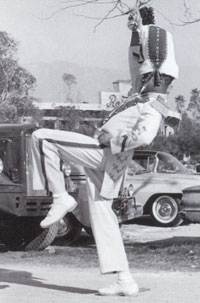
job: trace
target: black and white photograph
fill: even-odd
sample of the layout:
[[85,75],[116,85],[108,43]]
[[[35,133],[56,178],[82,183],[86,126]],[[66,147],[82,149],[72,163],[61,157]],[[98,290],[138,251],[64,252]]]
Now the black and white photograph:
[[199,301],[200,261],[200,61],[200,1],[194,0],[0,0],[0,301],[11,303],[100,303],[128,302],[141,303],[190,303]]

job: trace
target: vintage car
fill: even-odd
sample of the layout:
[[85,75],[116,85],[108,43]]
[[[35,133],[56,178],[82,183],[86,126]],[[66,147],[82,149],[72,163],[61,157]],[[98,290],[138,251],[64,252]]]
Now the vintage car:
[[[52,197],[50,192],[33,190],[32,181],[31,135],[36,128],[36,125],[8,124],[0,124],[0,241],[6,245],[9,250],[41,250],[48,246],[57,237],[65,237],[65,243],[70,244],[78,238],[83,227],[90,233],[90,227],[86,189],[85,185],[86,181],[83,169],[75,165],[71,166],[63,160],[62,167],[66,182],[66,188],[80,203],[74,212],[67,215],[57,224],[52,225],[49,229],[42,230],[39,224],[42,219],[47,213],[52,202]],[[141,215],[143,208],[136,205],[133,196],[124,195],[114,200],[113,207],[120,223],[135,217]]]
[[127,171],[124,184],[124,188],[130,191],[130,187],[136,202],[143,206],[143,214],[150,214],[156,225],[165,226],[174,226],[178,225],[183,221],[179,213],[181,200],[183,191],[186,187],[200,184],[200,175],[189,170],[179,161],[174,157],[168,153],[162,152],[138,150],[135,150],[132,160]]
[[200,185],[196,186],[194,186],[186,188],[183,190],[183,194],[180,206],[181,210],[180,209],[180,214],[183,219],[194,223],[200,223]]
[[[31,134],[36,129],[36,125],[8,124],[0,124],[0,241],[4,243],[10,250],[39,250],[43,249],[53,242],[55,239],[64,238],[66,244],[72,244],[79,236],[83,228],[89,233],[91,233],[88,211],[88,205],[86,187],[86,180],[83,168],[75,164],[71,165],[63,160],[62,167],[66,182],[66,188],[70,194],[74,196],[78,202],[78,206],[72,213],[68,214],[59,222],[53,225],[48,229],[42,230],[39,224],[42,219],[47,213],[52,202],[52,197],[50,192],[33,190],[32,181]],[[126,173],[124,179],[118,198],[114,199],[113,208],[120,224],[144,214],[150,214],[157,224],[163,226],[175,226],[181,222],[181,218],[179,214],[180,203],[183,189],[189,186],[198,185],[200,181],[200,176],[189,171],[176,159],[167,153],[151,151],[135,151],[132,160]]]
[[[166,227],[171,226],[176,226],[182,223],[183,220],[179,213],[181,200],[183,191],[186,187],[200,184],[200,175],[189,170],[179,161],[174,157],[168,153],[155,151],[141,150],[135,150],[131,161],[126,172],[119,195],[120,199],[116,199],[113,203],[116,214],[118,211],[116,205],[120,205],[119,210],[118,217],[121,217],[121,222],[124,222],[136,217],[140,214],[151,216],[155,225]],[[76,217],[87,226],[91,225],[88,220],[87,197],[86,189],[84,183],[78,185],[79,191],[78,201],[81,202],[79,206],[75,211]],[[122,212],[123,207],[122,203],[123,197],[132,197],[138,211],[135,215],[131,214],[131,208],[126,212],[129,216],[125,215],[122,219]],[[77,186],[75,176],[81,176],[84,180],[84,171],[80,167],[64,163],[65,165],[72,174],[73,186]],[[67,188],[71,188],[69,184]]]

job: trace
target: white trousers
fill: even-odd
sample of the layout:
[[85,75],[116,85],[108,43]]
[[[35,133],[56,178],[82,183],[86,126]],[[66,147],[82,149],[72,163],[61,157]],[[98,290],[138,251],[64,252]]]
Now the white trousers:
[[[128,264],[121,235],[116,216],[112,209],[112,200],[103,198],[102,191],[102,183],[107,192],[106,198],[114,197],[113,191],[118,191],[123,175],[117,164],[113,164],[111,160],[116,156],[112,156],[109,149],[100,149],[97,139],[92,138],[78,133],[46,129],[41,129],[34,132],[32,137],[33,147],[33,173],[34,189],[45,189],[45,184],[54,195],[62,194],[66,191],[64,177],[60,169],[60,158],[80,165],[84,167],[86,175],[90,218],[92,230],[95,238],[100,266],[101,273],[128,270]],[[103,126],[103,128],[110,127],[111,131],[118,129],[129,135],[129,150],[133,150],[136,147],[145,144],[149,144],[157,134],[162,117],[150,104],[151,102],[143,104],[142,103],[116,115]],[[121,177],[112,182],[110,176],[105,174],[110,163],[112,171],[112,175],[115,171]],[[111,192],[108,196],[108,188]],[[121,144],[118,149],[121,150]],[[116,134],[113,138],[117,138]]]
[[99,148],[97,140],[93,138],[80,134],[58,130],[40,129],[33,133],[32,139],[33,171],[34,189],[44,189],[46,183],[51,192],[55,195],[66,192],[65,183],[63,174],[60,169],[60,158],[76,163],[84,167],[86,175],[90,218],[92,230],[95,238],[101,273],[106,273],[127,270],[129,268],[124,246],[116,216],[112,209],[112,200],[107,200],[100,196],[100,192],[104,176],[105,160],[105,151]]

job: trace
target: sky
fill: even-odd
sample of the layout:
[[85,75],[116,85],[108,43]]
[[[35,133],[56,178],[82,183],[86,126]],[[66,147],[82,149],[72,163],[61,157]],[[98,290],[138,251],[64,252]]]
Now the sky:
[[[75,63],[86,67],[88,66],[93,67],[97,66],[103,68],[124,70],[128,72],[128,48],[130,40],[130,32],[127,28],[127,16],[112,19],[104,22],[94,31],[95,26],[99,20],[87,18],[91,16],[102,17],[105,13],[105,8],[98,5],[87,7],[80,9],[75,9],[61,12],[48,19],[45,19],[58,9],[63,1],[59,0],[0,0],[0,30],[5,31],[19,42],[18,53],[19,61],[24,67],[33,62],[43,62],[66,61]],[[183,0],[154,0],[153,5],[156,10],[156,23],[168,29],[173,35],[175,46],[176,57],[180,70],[180,80],[178,87],[183,95],[187,90],[200,86],[200,82],[197,76],[197,71],[200,71],[200,62],[199,58],[200,52],[200,23],[192,25],[181,27],[171,25],[167,18],[174,22],[178,22],[183,15]],[[200,11],[200,0],[189,0],[191,6]],[[189,74],[193,65],[194,73]],[[88,17],[78,16],[76,14],[81,14]],[[135,2],[130,0],[130,4]]]

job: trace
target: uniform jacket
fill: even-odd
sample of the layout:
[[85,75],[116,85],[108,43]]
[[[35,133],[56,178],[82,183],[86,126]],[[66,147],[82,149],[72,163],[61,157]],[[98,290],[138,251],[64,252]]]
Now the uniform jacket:
[[136,31],[132,31],[131,41],[129,49],[129,64],[131,77],[132,87],[134,92],[138,92],[140,84],[140,76],[146,73],[152,72],[158,70],[160,74],[165,74],[177,79],[179,70],[176,62],[174,48],[174,44],[173,39],[171,33],[155,25],[143,25]]
[[[158,132],[162,117],[167,117],[169,113],[169,109],[167,106],[167,99],[165,95],[149,92],[145,103],[139,103],[134,106],[130,107],[115,115],[103,125],[102,130],[111,134],[110,147],[107,151],[106,159],[106,168],[101,191],[101,195],[107,198],[113,198],[117,196],[124,172],[128,164],[133,153],[134,148],[146,144],[150,144]],[[173,39],[170,33],[160,27],[153,25],[141,25],[138,31],[132,32],[131,44],[129,50],[129,62],[132,84],[132,89],[134,93],[140,93],[142,75],[148,73],[155,72],[168,75],[175,79],[178,78],[178,67],[175,59]]]
[[[101,130],[111,134],[110,147],[105,149],[105,155],[106,161],[104,177],[101,192],[102,196],[108,199],[117,197],[122,179],[126,169],[133,155],[133,151],[136,147],[151,143],[158,131],[162,119],[162,115],[158,108],[155,108],[157,101],[157,99],[160,94],[149,94],[147,103],[138,103],[133,106],[131,106],[115,115],[104,124]],[[166,96],[162,96],[163,97],[166,101]]]

